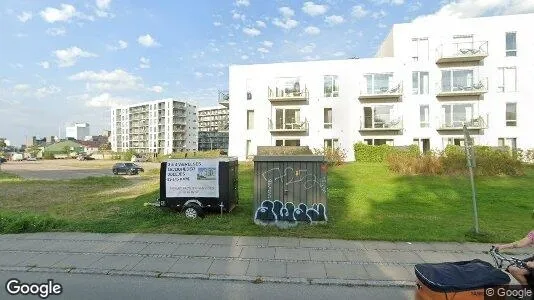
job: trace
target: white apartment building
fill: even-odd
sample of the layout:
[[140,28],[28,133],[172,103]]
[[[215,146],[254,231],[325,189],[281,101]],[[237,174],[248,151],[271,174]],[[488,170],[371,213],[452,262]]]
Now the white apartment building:
[[126,151],[130,149],[140,153],[152,153],[169,154],[174,152],[187,151],[197,151],[198,130],[197,111],[197,107],[184,101],[179,101],[171,98],[160,100],[118,107],[113,107],[111,111],[111,135],[110,139],[112,150],[120,152]]
[[87,123],[76,123],[72,124],[68,125],[70,126],[66,126],[66,138],[72,138],[76,140],[83,140],[86,136],[90,135],[90,125]]
[[418,144],[422,150],[442,149],[449,144],[463,145],[463,124],[467,126],[476,144],[495,146],[504,145],[525,149],[534,147],[534,118],[529,116],[534,109],[534,43],[530,31],[534,26],[534,14],[516,15],[463,19],[453,21],[435,20],[428,23],[395,24],[374,58],[230,66],[229,83],[231,97],[229,154],[242,160],[256,154],[256,146],[298,145],[319,148],[326,146],[338,146],[346,151],[348,160],[354,160],[353,144],[360,142],[377,145],[388,144],[397,146]]

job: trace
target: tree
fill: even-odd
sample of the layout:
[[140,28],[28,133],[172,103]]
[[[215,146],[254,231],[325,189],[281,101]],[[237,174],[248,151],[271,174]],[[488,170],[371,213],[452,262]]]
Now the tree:
[[6,145],[5,140],[1,139],[0,140],[0,149],[2,149],[6,147],[7,147],[7,143]]
[[37,145],[33,145],[29,147],[24,150],[32,156],[30,157],[37,157],[37,155],[41,150]]
[[64,146],[63,149],[65,154],[70,154],[71,150],[71,147],[67,146]]
[[107,151],[111,150],[111,145],[108,141],[108,143],[103,144],[99,146],[99,150],[102,151]]

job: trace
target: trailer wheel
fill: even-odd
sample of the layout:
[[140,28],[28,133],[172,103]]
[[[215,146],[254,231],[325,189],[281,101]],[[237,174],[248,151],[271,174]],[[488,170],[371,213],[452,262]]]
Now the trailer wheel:
[[186,206],[185,206],[183,210],[186,217],[191,219],[195,219],[199,217],[203,217],[203,211],[201,207],[199,205],[195,204],[190,204]]

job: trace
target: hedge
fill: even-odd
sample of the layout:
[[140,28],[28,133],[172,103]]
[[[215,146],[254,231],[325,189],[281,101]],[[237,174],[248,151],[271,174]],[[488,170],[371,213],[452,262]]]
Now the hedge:
[[360,142],[354,145],[355,156],[355,160],[359,162],[384,162],[388,156],[393,153],[405,153],[411,156],[418,156],[420,153],[419,146],[414,145],[399,147],[392,146],[385,144],[377,146],[370,145]]

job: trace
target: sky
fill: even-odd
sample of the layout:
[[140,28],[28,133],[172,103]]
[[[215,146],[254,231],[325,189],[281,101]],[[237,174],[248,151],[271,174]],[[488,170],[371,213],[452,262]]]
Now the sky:
[[248,64],[331,59],[345,59],[351,57],[372,57],[393,24],[418,21],[430,18],[458,18],[534,12],[534,0],[459,0],[455,1],[405,0],[321,0],[307,1],[285,0],[199,0],[193,1],[79,0],[0,0],[0,137],[6,138],[16,145],[24,144],[30,137],[65,136],[65,125],[74,122],[88,122],[91,126],[91,134],[96,135],[105,129],[110,129],[110,106],[156,100],[170,97],[189,101],[199,106],[212,106],[217,104],[217,90],[228,90],[228,66],[234,64]]

